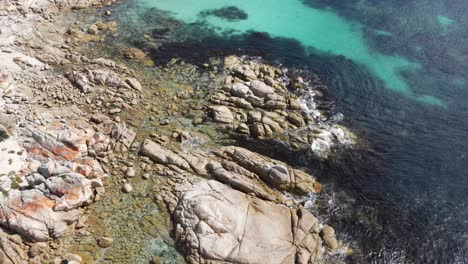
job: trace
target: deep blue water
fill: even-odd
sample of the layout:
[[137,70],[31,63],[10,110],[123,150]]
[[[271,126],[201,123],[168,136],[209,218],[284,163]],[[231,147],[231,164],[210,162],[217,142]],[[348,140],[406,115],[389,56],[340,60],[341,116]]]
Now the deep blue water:
[[[314,23],[323,23],[326,32],[311,38],[333,39],[333,33],[348,35],[342,24],[360,25],[359,30],[351,32],[349,42],[354,43],[359,32],[359,51],[366,55],[358,56],[333,42],[328,52],[324,43],[307,42],[309,38],[294,38],[282,31],[260,32],[233,27],[232,31],[225,29],[221,18],[215,22],[208,20],[190,21],[180,18],[177,14],[161,11],[156,4],[148,6],[149,0],[134,0],[120,6],[117,14],[121,16],[122,28],[118,40],[150,52],[156,64],[164,64],[174,56],[199,65],[208,61],[210,57],[238,54],[261,56],[268,61],[281,63],[289,67],[306,68],[318,73],[328,87],[327,95],[334,103],[334,111],[345,114],[345,124],[353,128],[368,145],[368,150],[353,150],[334,160],[315,168],[322,182],[338,193],[336,203],[329,211],[329,220],[345,240],[351,241],[357,250],[355,256],[349,258],[348,262],[403,263],[468,263],[468,1],[404,0],[383,1],[369,0],[305,0],[300,8],[329,12],[323,18],[333,20],[334,26],[320,16],[314,17]],[[239,8],[249,15],[247,19],[254,21],[258,11],[246,9],[244,1],[239,1]],[[394,70],[400,62],[419,65],[409,70]],[[153,45],[144,40],[143,33],[150,34],[159,41]],[[390,87],[396,83],[404,83],[406,87]],[[194,6],[203,5],[203,0],[193,2]],[[164,9],[172,5],[167,0]],[[269,23],[265,17],[260,20]]]

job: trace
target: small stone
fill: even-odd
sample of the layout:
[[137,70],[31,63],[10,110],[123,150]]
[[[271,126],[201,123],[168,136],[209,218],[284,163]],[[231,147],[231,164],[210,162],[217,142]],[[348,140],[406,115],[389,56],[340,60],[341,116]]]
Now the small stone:
[[142,175],[142,178],[145,179],[145,180],[150,178],[150,174],[148,173],[146,173]]
[[135,175],[135,171],[133,167],[131,167],[126,170],[125,177],[130,178],[134,177]]
[[89,27],[87,32],[90,34],[95,35],[97,35],[99,30],[97,26],[97,25],[94,24]]
[[108,9],[105,13],[106,16],[111,16],[112,12],[109,10]]
[[133,187],[129,184],[128,183],[124,184],[124,185],[122,189],[125,193],[129,193],[133,191]]
[[193,124],[195,125],[199,125],[203,123],[203,119],[201,117],[197,117],[193,119]]
[[127,78],[126,81],[127,84],[134,89],[140,92],[143,90],[142,85],[134,78]]
[[94,123],[99,124],[103,122],[109,118],[103,114],[97,113],[92,116],[90,120]]
[[111,114],[120,113],[122,110],[119,108],[113,108],[109,110],[110,115]]
[[82,257],[78,255],[70,253],[66,253],[64,257],[68,262],[69,263],[73,261],[78,262],[76,263],[81,263],[82,261]]
[[110,246],[113,242],[113,239],[110,237],[101,237],[98,241],[98,245],[102,248],[106,248]]

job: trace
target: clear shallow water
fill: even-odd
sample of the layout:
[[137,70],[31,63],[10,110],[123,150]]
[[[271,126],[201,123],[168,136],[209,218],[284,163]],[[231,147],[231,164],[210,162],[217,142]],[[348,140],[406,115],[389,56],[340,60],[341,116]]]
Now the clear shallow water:
[[[335,204],[329,211],[329,219],[346,238],[354,242],[358,250],[349,262],[420,263],[468,263],[468,142],[466,138],[468,134],[468,86],[466,81],[468,70],[468,2],[455,0],[449,3],[433,0],[387,1],[359,0],[279,0],[274,2],[209,0],[135,0],[123,5],[115,12],[122,24],[121,35],[115,43],[125,42],[148,51],[157,63],[163,63],[175,56],[200,65],[206,62],[210,56],[223,56],[231,53],[257,55],[273,62],[280,62],[290,67],[306,67],[320,74],[329,88],[328,95],[336,104],[335,111],[344,113],[347,121],[369,144],[369,151],[352,152],[326,164],[313,164],[305,157],[297,162],[314,170],[336,191]],[[219,17],[219,9],[233,5],[248,15],[235,19],[239,12],[228,12],[229,19]],[[154,40],[148,41],[142,34],[150,35]]]

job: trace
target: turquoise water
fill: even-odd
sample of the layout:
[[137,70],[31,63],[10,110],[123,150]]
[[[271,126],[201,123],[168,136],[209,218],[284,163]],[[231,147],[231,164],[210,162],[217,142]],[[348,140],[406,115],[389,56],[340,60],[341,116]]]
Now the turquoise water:
[[[363,65],[385,83],[384,87],[400,94],[430,104],[445,106],[443,101],[430,94],[415,94],[400,75],[401,71],[417,71],[422,67],[416,62],[410,61],[400,56],[383,54],[370,49],[363,35],[362,25],[356,22],[347,21],[332,11],[312,8],[307,8],[301,0],[277,0],[271,4],[265,4],[265,1],[257,0],[246,0],[236,1],[235,6],[248,14],[248,19],[233,22],[225,19],[213,16],[200,18],[200,13],[206,10],[217,9],[232,5],[232,1],[226,0],[210,0],[198,1],[196,5],[190,0],[142,0],[141,3],[148,8],[155,7],[162,10],[171,12],[172,16],[186,23],[194,23],[202,19],[220,31],[235,30],[239,33],[244,33],[253,30],[268,33],[273,36],[289,38],[299,41],[302,45],[313,48],[321,52],[336,55],[341,55]],[[377,31],[378,34],[389,35],[384,31]],[[448,20],[441,17],[442,23],[448,23]]]
[[[345,125],[352,127],[369,146],[368,150],[351,150],[335,160],[318,164],[304,156],[297,156],[285,151],[279,151],[289,163],[311,169],[326,186],[335,201],[328,213],[328,219],[345,241],[352,243],[356,253],[348,259],[350,263],[468,263],[468,140],[468,30],[468,2],[464,0],[439,1],[435,0],[282,0],[267,2],[256,0],[249,1],[203,0],[130,0],[114,11],[111,19],[118,19],[121,27],[119,35],[108,44],[134,46],[147,51],[157,65],[163,65],[175,57],[200,66],[209,62],[210,58],[231,54],[259,56],[272,63],[280,63],[287,67],[311,70],[319,75],[327,86],[326,95],[334,104],[328,102],[320,107],[333,112],[342,112],[345,117]],[[278,154],[271,149],[271,155]]]

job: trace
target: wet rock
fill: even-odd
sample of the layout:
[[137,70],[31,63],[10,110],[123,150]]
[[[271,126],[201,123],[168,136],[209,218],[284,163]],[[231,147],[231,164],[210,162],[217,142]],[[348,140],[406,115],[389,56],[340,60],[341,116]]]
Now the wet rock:
[[290,99],[289,104],[289,108],[292,110],[301,110],[302,108],[302,106],[300,102],[296,99]]
[[288,116],[288,120],[294,125],[298,127],[300,127],[304,126],[305,123],[304,120],[301,115],[300,115],[296,113],[290,113]]
[[322,237],[323,238],[334,237],[335,235],[335,231],[332,227],[328,225],[324,225],[321,230],[320,234]]
[[336,251],[334,250],[338,249],[338,242],[336,238],[334,237],[329,237],[331,238],[326,238],[324,239],[325,243],[325,245],[332,251]]

